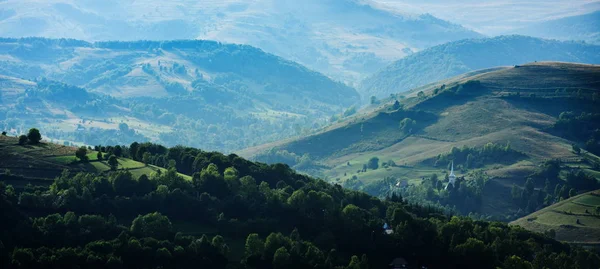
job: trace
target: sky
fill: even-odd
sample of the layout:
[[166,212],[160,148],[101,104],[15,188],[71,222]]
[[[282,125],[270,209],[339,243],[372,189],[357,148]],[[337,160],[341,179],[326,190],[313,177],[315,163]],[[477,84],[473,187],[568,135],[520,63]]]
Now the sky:
[[419,13],[429,13],[435,16],[461,25],[487,35],[497,35],[509,33],[513,30],[541,21],[569,16],[578,15],[600,10],[600,0],[463,0],[459,1],[453,0],[373,0],[402,12]]

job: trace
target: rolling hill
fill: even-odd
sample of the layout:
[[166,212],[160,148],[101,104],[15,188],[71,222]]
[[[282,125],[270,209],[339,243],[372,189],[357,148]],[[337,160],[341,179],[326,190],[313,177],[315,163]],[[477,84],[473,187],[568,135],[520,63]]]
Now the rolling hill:
[[391,94],[407,91],[423,85],[475,70],[503,66],[512,66],[537,61],[553,61],[576,62],[594,64],[600,63],[600,46],[571,42],[565,42],[522,36],[500,36],[492,38],[467,40],[452,42],[427,49],[401,59],[363,80],[358,88],[363,98],[371,96],[387,97]]
[[543,209],[521,218],[510,223],[512,225],[517,225],[531,231],[553,235],[556,240],[583,245],[591,245],[596,246],[600,245],[600,220],[598,208],[600,205],[600,195],[598,191],[593,191],[576,196],[552,205]]
[[[243,156],[253,157],[259,160],[279,160],[297,168],[376,195],[386,195],[398,183],[407,182],[416,186],[435,173],[438,178],[446,176],[450,161],[454,159],[459,176],[465,176],[467,180],[482,177],[477,171],[485,172],[486,185],[482,190],[481,205],[471,211],[488,215],[513,217],[519,208],[510,201],[511,185],[523,186],[527,178],[534,178],[537,187],[544,186],[544,179],[535,179],[544,162],[560,158],[562,174],[550,184],[564,184],[565,173],[581,170],[597,177],[598,153],[594,119],[575,117],[568,115],[598,115],[600,66],[552,62],[546,62],[481,70],[427,85],[408,93],[404,99],[395,94],[393,99],[382,100],[377,111],[369,113],[358,113],[322,130],[315,135],[274,144],[272,148],[249,149],[239,153]],[[581,131],[582,136],[573,136],[576,126],[564,132],[562,123],[572,123],[578,126],[585,126],[589,131]],[[578,155],[572,151],[572,143],[590,149]],[[367,168],[372,157],[378,157],[380,169]],[[308,167],[306,161],[312,161],[315,165]],[[300,156],[306,156],[303,164]]]
[[[182,0],[174,1],[145,0],[141,1],[82,1],[62,0],[40,1],[9,1],[3,1],[3,8],[0,14],[0,36],[15,37],[43,36],[57,38],[72,38],[90,41],[123,40],[128,41],[141,40],[207,39],[230,43],[247,44],[303,64],[313,69],[339,80],[353,83],[393,61],[414,51],[450,41],[478,37],[482,35],[457,25],[428,15],[411,14],[394,11],[373,1],[353,0],[310,0],[301,2],[288,0],[267,0],[251,1],[239,0],[194,2]],[[30,5],[35,5],[37,9],[31,9]]]
[[523,28],[514,30],[513,33],[552,39],[563,40],[582,40],[594,44],[600,44],[600,11],[596,11],[591,13],[556,19],[534,24]]
[[[79,40],[27,38],[27,39],[0,39],[0,72],[1,77],[0,118],[5,129],[17,134],[26,126],[43,126],[53,138],[88,144],[127,144],[135,140],[150,140],[172,145],[179,144],[194,145],[208,149],[229,151],[299,134],[304,130],[323,123],[330,115],[359,102],[359,96],[355,90],[297,64],[249,46],[223,44],[212,41],[170,41],[108,42],[90,43]],[[143,136],[132,137],[113,134],[121,123],[128,125],[126,129]],[[88,133],[76,132],[77,128],[84,128]]]

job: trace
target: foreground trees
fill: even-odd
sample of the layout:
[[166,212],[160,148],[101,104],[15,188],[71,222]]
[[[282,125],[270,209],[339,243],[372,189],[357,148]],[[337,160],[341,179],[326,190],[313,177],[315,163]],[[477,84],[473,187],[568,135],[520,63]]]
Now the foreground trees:
[[[478,221],[444,215],[435,209],[408,204],[397,197],[387,200],[380,200],[360,192],[352,191],[298,174],[281,164],[271,165],[250,162],[236,156],[179,147],[168,149],[141,143],[135,156],[147,156],[150,163],[168,166],[168,171],[140,176],[137,180],[129,171],[117,171],[98,174],[64,172],[47,190],[40,187],[15,190],[0,184],[0,229],[5,233],[0,233],[1,268],[47,268],[51,266],[89,268],[251,268],[385,268],[394,258],[403,257],[413,266],[435,268],[500,268],[530,264],[535,268],[598,268],[600,261],[597,255],[503,223]],[[178,169],[194,175],[189,181],[178,175]],[[393,226],[393,234],[384,234],[383,223]],[[127,147],[121,147],[124,155],[132,154]]]

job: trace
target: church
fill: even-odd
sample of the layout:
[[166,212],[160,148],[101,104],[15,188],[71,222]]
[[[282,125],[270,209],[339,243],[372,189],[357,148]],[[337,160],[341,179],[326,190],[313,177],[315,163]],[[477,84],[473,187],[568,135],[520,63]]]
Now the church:
[[455,187],[456,179],[456,177],[454,173],[453,164],[453,160],[451,166],[451,171],[449,177],[449,181],[445,189],[448,190],[448,188],[451,184],[454,188]]

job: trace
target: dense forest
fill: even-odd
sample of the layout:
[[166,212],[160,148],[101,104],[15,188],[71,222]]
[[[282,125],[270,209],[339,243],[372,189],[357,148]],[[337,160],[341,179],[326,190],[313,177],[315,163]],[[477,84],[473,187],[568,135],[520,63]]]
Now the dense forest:
[[[232,154],[228,155],[185,147],[170,148],[150,143],[134,143],[128,146],[96,146],[103,155],[128,157],[168,168],[167,172],[144,175],[136,179],[129,171],[118,170],[99,174],[63,172],[48,188],[29,185],[19,189],[2,183],[0,193],[2,207],[0,255],[3,267],[14,268],[108,268],[305,268],[384,268],[395,258],[402,257],[412,265],[440,268],[597,268],[600,264],[600,258],[595,254],[516,227],[497,222],[475,221],[468,218],[450,216],[435,208],[409,204],[395,193],[383,200],[295,173],[287,165],[254,163]],[[33,131],[24,141],[36,144],[39,132]],[[385,222],[394,229],[391,234],[384,233]],[[192,181],[178,175],[177,171],[192,175]]]

